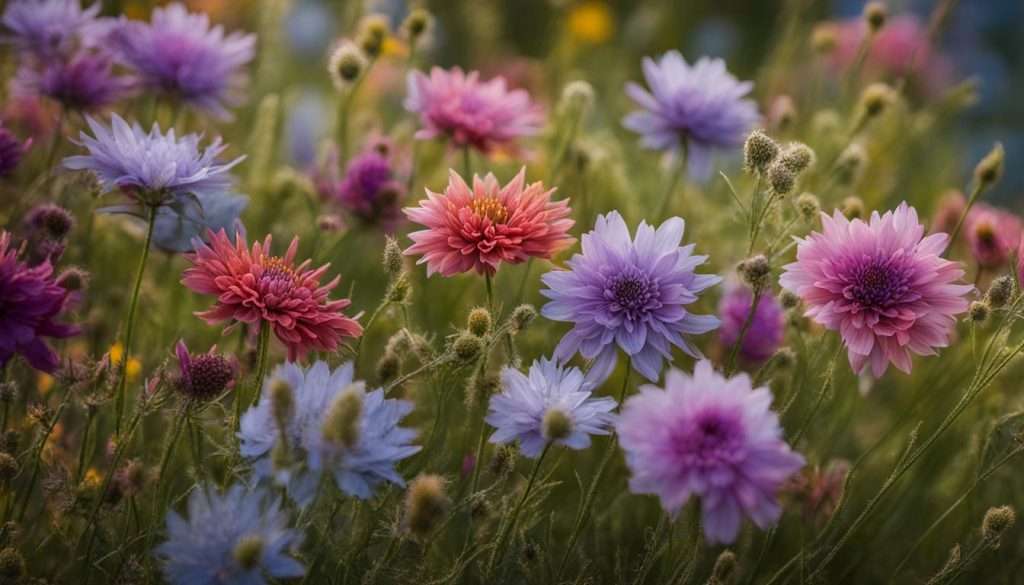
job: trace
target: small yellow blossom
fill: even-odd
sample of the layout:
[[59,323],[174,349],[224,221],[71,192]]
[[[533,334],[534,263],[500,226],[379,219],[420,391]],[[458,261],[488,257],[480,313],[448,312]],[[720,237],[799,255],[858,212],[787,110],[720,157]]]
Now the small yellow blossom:
[[141,372],[142,368],[142,364],[138,359],[134,358],[130,358],[126,366],[126,372],[128,381],[133,381],[137,380]]
[[90,489],[96,489],[100,487],[102,479],[102,476],[96,468],[90,467],[86,472],[83,478],[83,482],[84,486]]
[[112,364],[119,364],[123,356],[124,351],[123,346],[120,342],[117,342],[109,348],[108,353]]
[[37,389],[39,393],[44,395],[50,391],[54,384],[54,378],[49,374],[40,371],[37,376]]
[[614,29],[613,15],[607,4],[602,1],[593,0],[580,3],[572,8],[568,17],[568,29],[571,36],[578,41],[593,44],[599,44],[605,42],[612,36]]
[[386,56],[390,56],[402,58],[407,57],[409,52],[408,48],[405,43],[393,36],[389,36],[385,38],[382,48],[382,54]]

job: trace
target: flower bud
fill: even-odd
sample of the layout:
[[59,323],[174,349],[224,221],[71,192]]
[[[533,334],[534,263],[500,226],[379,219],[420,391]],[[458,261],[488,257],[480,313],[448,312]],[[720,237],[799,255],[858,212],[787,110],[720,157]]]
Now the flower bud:
[[1001,308],[1009,301],[1013,294],[1013,278],[1007,275],[1003,275],[994,279],[990,285],[986,295],[986,301],[992,308]]
[[483,350],[483,343],[480,338],[470,333],[463,333],[456,338],[452,344],[452,348],[458,361],[464,365],[475,362]]
[[735,582],[737,574],[737,563],[735,554],[731,551],[725,549],[718,557],[714,565],[711,577],[708,582],[708,585],[730,585]]
[[884,25],[888,15],[888,11],[886,7],[882,2],[873,1],[867,3],[863,10],[863,17],[869,31],[873,34],[878,32]]
[[774,129],[780,131],[786,131],[793,125],[797,117],[797,112],[795,104],[792,98],[787,95],[780,95],[774,98],[770,106],[768,116],[769,126]]
[[975,301],[971,303],[969,310],[969,314],[972,321],[976,323],[982,323],[986,321],[990,314],[990,307],[987,303],[980,301]]
[[521,331],[527,327],[527,325],[535,319],[537,315],[536,309],[531,304],[522,304],[514,310],[510,318],[516,332]]
[[498,477],[504,477],[514,469],[516,460],[517,452],[511,445],[502,445],[496,450],[489,463],[488,470],[490,473]]
[[745,168],[750,172],[756,172],[763,173],[776,158],[780,152],[780,148],[778,144],[761,130],[754,130],[748,136],[745,142],[744,149]]
[[17,460],[10,454],[6,453],[0,453],[0,481],[7,482],[13,479],[17,475],[19,468]]
[[401,360],[395,353],[386,351],[379,360],[376,365],[376,371],[378,379],[383,383],[389,382],[397,378],[401,371]]
[[982,535],[986,542],[990,544],[993,548],[997,548],[1002,535],[1014,525],[1016,519],[1014,509],[1010,506],[1002,506],[1000,507],[993,507],[988,510],[985,515],[982,526]]
[[480,336],[484,336],[490,331],[492,324],[492,320],[490,312],[486,308],[480,307],[472,309],[467,319],[468,329],[473,335]]
[[405,273],[399,273],[388,288],[387,295],[387,300],[392,303],[404,303],[409,297],[411,290],[411,284],[408,277]]
[[26,574],[26,570],[24,558],[18,550],[12,547],[6,547],[0,551],[0,577],[3,577],[5,582],[16,583]]
[[358,32],[356,36],[356,43],[362,50],[365,54],[371,58],[376,58],[381,54],[384,42],[389,32],[389,27],[387,19],[384,15],[376,14],[372,14],[363,18],[360,23]]
[[445,491],[445,480],[440,476],[432,474],[421,474],[411,482],[406,494],[405,503],[405,524],[408,531],[416,537],[424,538],[443,520],[450,503]]
[[233,556],[235,560],[243,569],[247,571],[257,567],[261,559],[265,543],[259,535],[252,535],[244,536],[238,540],[233,551]]
[[317,217],[317,228],[322,231],[327,232],[336,232],[341,231],[345,224],[341,216],[337,214],[330,213],[328,214],[322,214]]
[[294,413],[294,397],[291,385],[283,379],[277,378],[272,383],[270,389],[271,411],[276,422],[282,432],[286,428]]
[[1005,154],[1003,147],[1001,143],[996,143],[991,150],[977,165],[974,171],[974,175],[980,189],[986,189],[992,186],[999,181],[1003,174]]
[[805,192],[800,195],[796,201],[796,205],[799,212],[804,221],[813,221],[818,218],[821,210],[819,199],[813,193]]
[[861,218],[865,217],[866,213],[865,206],[863,200],[855,196],[849,196],[843,200],[841,209],[844,216],[849,219]]
[[563,89],[560,100],[560,109],[563,113],[577,116],[586,112],[594,102],[595,97],[594,90],[591,84],[583,80],[575,80],[566,84]]
[[739,263],[737,269],[744,281],[755,290],[762,289],[765,285],[771,270],[770,261],[763,255],[757,255]]
[[838,43],[838,37],[836,27],[830,23],[825,23],[817,26],[813,29],[811,37],[811,47],[814,52],[820,54],[829,54],[834,51]]
[[77,267],[69,267],[62,272],[57,278],[56,283],[59,286],[70,292],[76,292],[84,290],[87,286],[89,278],[89,273]]
[[430,12],[423,8],[416,7],[411,10],[401,26],[402,30],[413,44],[424,34],[428,31],[431,26],[433,21],[433,17]]
[[400,273],[404,270],[404,263],[403,252],[396,238],[388,236],[385,245],[382,262],[385,269],[389,276],[393,277]]
[[860,108],[864,117],[869,118],[873,118],[883,113],[885,109],[895,101],[896,97],[896,93],[889,85],[882,83],[873,83],[864,89],[860,98]]
[[772,164],[768,171],[768,178],[769,184],[773,192],[778,195],[785,195],[789,193],[794,189],[796,181],[796,174],[789,168],[779,162]]
[[779,301],[782,307],[786,309],[792,309],[798,307],[801,301],[800,297],[794,293],[788,290],[783,290],[779,296]]
[[777,350],[773,358],[776,366],[781,369],[787,369],[795,363],[797,358],[796,354],[790,347],[783,347]]
[[837,183],[843,186],[847,186],[852,184],[858,180],[866,162],[867,154],[863,147],[858,143],[853,143],[844,149],[840,154],[836,161],[834,168]]
[[337,46],[330,56],[328,68],[334,87],[340,91],[346,89],[361,75],[368,65],[365,55],[359,48],[349,41],[344,41]]
[[324,439],[351,449],[359,442],[360,426],[362,415],[364,385],[361,381],[352,384],[340,393],[333,401],[324,422],[322,430]]
[[549,408],[545,414],[542,421],[542,435],[548,441],[556,441],[563,440],[569,437],[573,431],[573,422],[569,415],[563,410],[559,408]]
[[815,155],[813,150],[805,144],[799,143],[795,143],[788,146],[782,153],[778,163],[785,167],[793,173],[798,174],[802,173],[815,162]]

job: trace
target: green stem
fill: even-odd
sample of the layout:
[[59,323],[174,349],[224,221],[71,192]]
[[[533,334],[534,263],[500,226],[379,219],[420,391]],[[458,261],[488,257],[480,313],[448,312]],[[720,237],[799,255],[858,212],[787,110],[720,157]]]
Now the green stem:
[[262,321],[260,329],[258,347],[258,357],[256,375],[254,382],[254,390],[252,399],[249,405],[255,405],[259,401],[268,367],[268,356],[270,337],[270,324],[266,321]]
[[672,174],[668,185],[662,197],[656,218],[656,220],[660,220],[665,217],[669,210],[673,195],[686,172],[688,156],[686,142],[684,139],[681,153],[682,153],[677,169]]
[[463,171],[463,178],[468,184],[472,185],[472,164],[470,146],[467,144],[462,147]]
[[965,207],[961,214],[953,231],[950,236],[946,251],[952,251],[955,243],[967,216],[971,209],[982,192],[981,182],[977,181],[973,189]]
[[762,294],[762,290],[755,290],[753,293],[750,308],[736,340],[732,346],[725,369],[725,375],[730,375],[735,369],[739,351],[750,328],[754,319]]
[[551,443],[548,441],[535,464],[523,493],[512,512],[508,521],[502,528],[493,550],[485,572],[485,581],[489,581],[490,576],[492,575],[496,565],[504,556],[506,542],[515,525],[519,515],[529,496],[539,474],[539,471],[546,456],[550,449]]
[[75,477],[76,483],[80,482],[84,475],[87,451],[87,447],[90,437],[90,431],[95,412],[92,407],[88,407],[86,423],[81,440],[80,449],[78,459],[77,473]]
[[485,274],[485,282],[487,302],[487,306],[488,310],[493,312],[495,308],[494,303],[494,298],[492,278],[491,274]]
[[147,230],[144,244],[136,271],[136,275],[124,332],[124,345],[120,362],[119,381],[116,397],[116,415],[115,432],[120,435],[122,421],[124,414],[126,399],[127,373],[127,367],[133,347],[135,323],[142,281],[151,246],[157,211],[157,206],[147,206]]

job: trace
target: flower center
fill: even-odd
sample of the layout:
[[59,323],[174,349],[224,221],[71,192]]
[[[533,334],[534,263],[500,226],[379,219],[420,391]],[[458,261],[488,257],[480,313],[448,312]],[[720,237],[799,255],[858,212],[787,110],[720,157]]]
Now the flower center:
[[190,390],[196,398],[207,399],[214,397],[223,391],[233,379],[234,372],[231,363],[221,355],[200,354],[192,358],[191,369],[192,386]]
[[473,197],[469,203],[469,207],[479,218],[486,218],[495,223],[500,223],[505,221],[508,216],[508,211],[502,202],[496,197],[492,195]]
[[624,312],[627,319],[633,320],[642,318],[649,311],[659,307],[657,282],[636,268],[632,268],[627,271],[619,274],[608,280],[605,286],[604,296],[611,302],[610,309],[614,312]]
[[705,467],[731,463],[741,456],[741,446],[743,442],[743,428],[739,419],[727,412],[721,412],[714,409],[698,414],[692,425],[682,429],[675,437],[676,452],[683,457],[685,464]]
[[877,258],[855,269],[844,291],[844,296],[858,304],[863,308],[879,309],[886,308],[895,303],[900,301],[908,289],[906,276],[887,259]]
[[289,284],[295,282],[297,274],[292,266],[279,257],[267,257],[263,264],[263,271],[260,278],[261,282],[268,284],[285,283]]

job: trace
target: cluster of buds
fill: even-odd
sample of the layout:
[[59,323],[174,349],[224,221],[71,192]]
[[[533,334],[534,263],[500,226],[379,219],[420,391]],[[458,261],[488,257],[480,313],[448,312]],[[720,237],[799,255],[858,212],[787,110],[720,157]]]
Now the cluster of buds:
[[745,168],[750,172],[766,178],[773,193],[777,195],[787,195],[794,190],[801,175],[815,163],[815,152],[803,143],[792,143],[783,147],[760,130],[755,130],[747,138],[744,147]]

